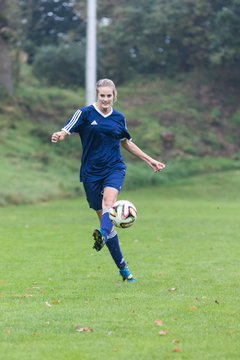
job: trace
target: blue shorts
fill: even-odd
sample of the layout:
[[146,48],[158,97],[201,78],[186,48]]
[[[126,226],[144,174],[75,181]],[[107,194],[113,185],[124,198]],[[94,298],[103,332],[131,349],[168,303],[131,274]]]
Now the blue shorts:
[[115,170],[115,171],[104,178],[100,180],[93,182],[83,182],[83,184],[88,202],[90,207],[96,211],[98,211],[102,209],[102,205],[103,191],[105,187],[111,187],[119,191],[120,191],[123,184],[124,179],[125,175],[125,170]]

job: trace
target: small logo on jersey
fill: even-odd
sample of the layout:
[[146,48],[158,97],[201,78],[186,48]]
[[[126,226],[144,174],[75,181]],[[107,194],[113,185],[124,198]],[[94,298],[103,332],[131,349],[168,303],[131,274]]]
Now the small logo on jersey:
[[91,122],[91,125],[97,125],[99,124],[95,121],[97,120],[95,120]]

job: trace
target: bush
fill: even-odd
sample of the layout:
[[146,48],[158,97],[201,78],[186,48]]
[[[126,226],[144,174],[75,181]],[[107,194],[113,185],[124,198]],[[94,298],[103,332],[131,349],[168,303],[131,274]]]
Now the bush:
[[33,65],[33,73],[37,78],[43,82],[48,85],[54,85],[64,87],[80,86],[84,86],[85,80],[85,46],[80,43],[71,43],[73,44],[63,45],[58,47],[54,46],[49,46],[41,47],[38,51],[35,57]]
[[238,110],[235,112],[234,112],[230,119],[231,123],[235,125],[240,125],[240,111]]

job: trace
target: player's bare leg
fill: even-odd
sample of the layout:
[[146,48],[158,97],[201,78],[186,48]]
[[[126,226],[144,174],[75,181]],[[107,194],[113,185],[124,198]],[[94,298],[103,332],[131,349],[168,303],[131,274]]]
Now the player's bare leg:
[[93,247],[96,251],[100,251],[106,243],[108,236],[111,232],[113,230],[113,226],[109,218],[109,210],[112,205],[116,202],[118,193],[118,190],[114,188],[110,187],[105,187],[103,193],[102,206],[102,210],[97,211],[97,214],[100,221],[100,229],[95,229],[93,233],[94,244]]

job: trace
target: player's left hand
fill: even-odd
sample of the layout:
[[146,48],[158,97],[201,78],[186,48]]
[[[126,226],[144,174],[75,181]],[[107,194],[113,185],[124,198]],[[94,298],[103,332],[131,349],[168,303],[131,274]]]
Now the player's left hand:
[[153,172],[158,172],[164,169],[165,168],[165,164],[160,162],[156,160],[152,160],[150,163],[151,168],[155,171]]

